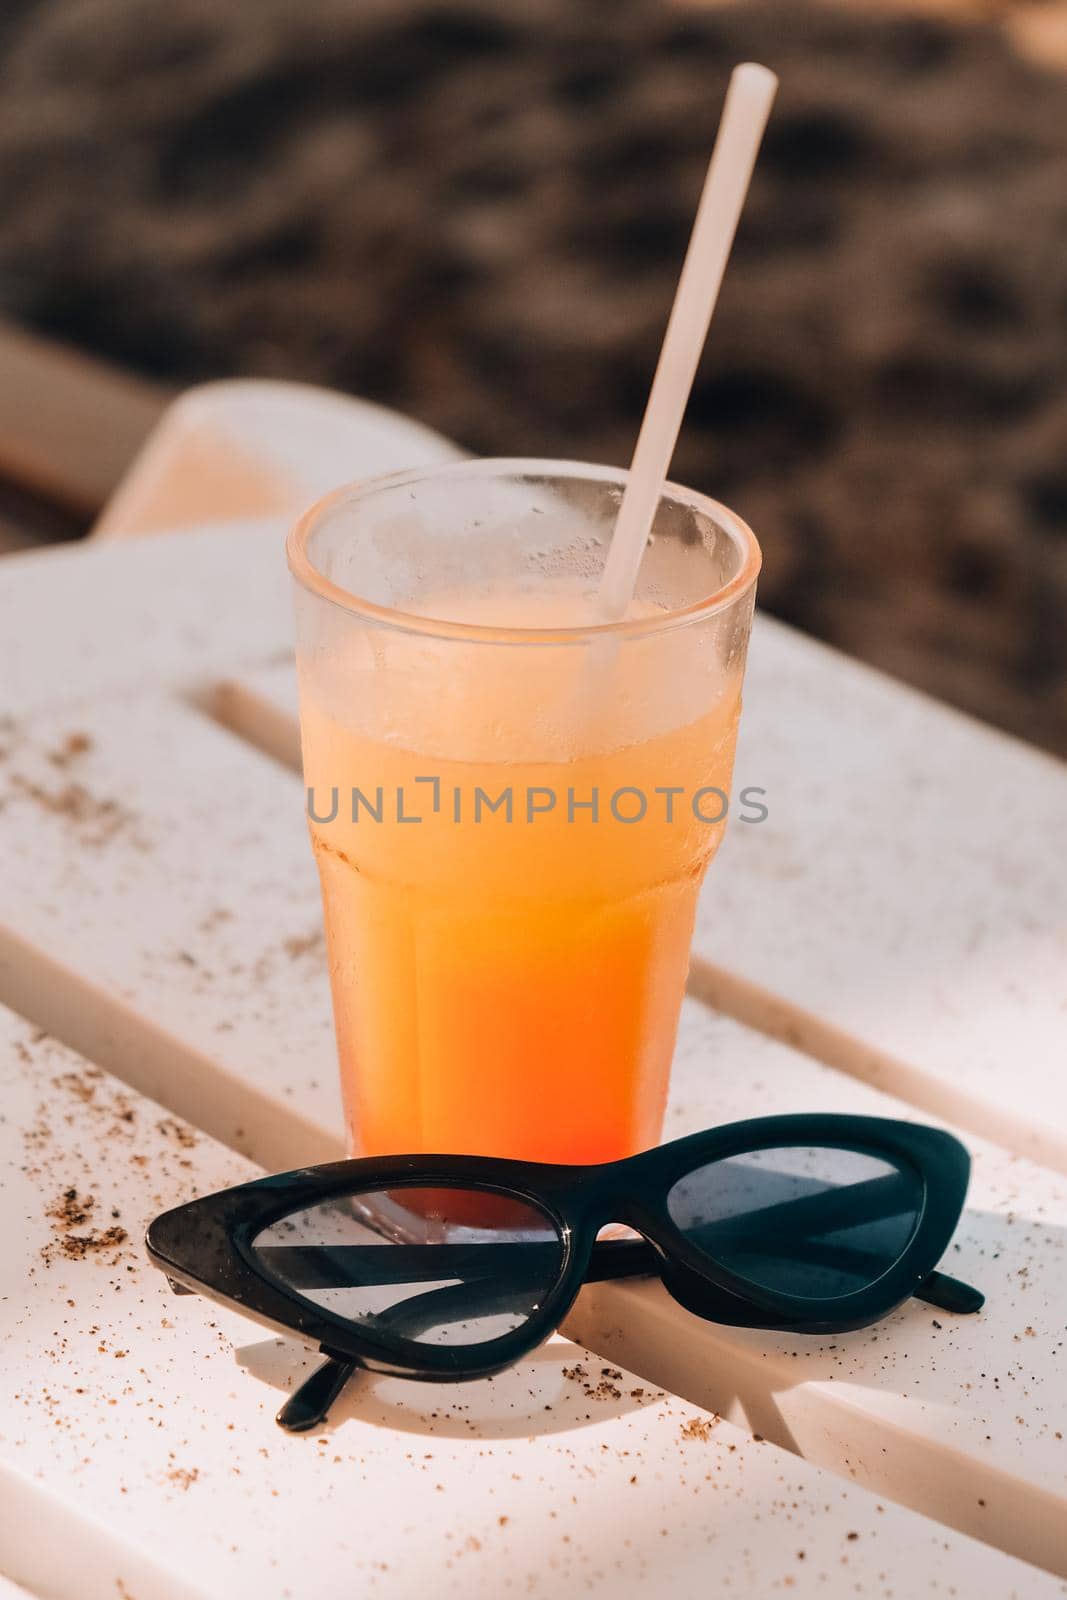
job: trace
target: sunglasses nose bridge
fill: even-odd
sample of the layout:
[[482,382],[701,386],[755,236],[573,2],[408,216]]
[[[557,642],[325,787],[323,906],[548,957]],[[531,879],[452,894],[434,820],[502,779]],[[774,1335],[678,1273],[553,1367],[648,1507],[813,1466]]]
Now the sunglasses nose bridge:
[[644,1200],[634,1194],[631,1188],[624,1186],[611,1186],[598,1195],[595,1206],[591,1211],[590,1220],[596,1232],[616,1224],[622,1224],[632,1228],[654,1242],[662,1244],[664,1229],[662,1216]]

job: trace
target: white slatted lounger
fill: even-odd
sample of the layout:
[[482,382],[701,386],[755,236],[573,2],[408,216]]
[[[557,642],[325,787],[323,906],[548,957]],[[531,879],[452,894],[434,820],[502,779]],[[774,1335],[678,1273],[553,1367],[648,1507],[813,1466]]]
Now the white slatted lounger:
[[156,1209],[252,1174],[248,1164],[4,1011],[0,1016],[4,1235],[0,1264],[4,1313],[0,1340],[0,1564],[14,1579],[59,1600],[349,1600],[353,1594],[498,1596],[520,1594],[703,1597],[718,1594],[952,1595],[983,1592],[1029,1600],[1067,1594],[1062,1582],[882,1501],[635,1380],[561,1340],[491,1383],[434,1386],[365,1379],[350,1385],[334,1420],[315,1437],[286,1437],[270,1421],[281,1394],[314,1358],[195,1297],[175,1299],[140,1249],[143,1226]]
[[[9,880],[20,923],[0,949],[21,1008],[178,1112],[272,1166],[338,1153],[340,1120],[315,879],[304,834],[298,778],[206,717],[173,699],[133,695],[36,716],[29,731],[12,737],[5,831],[18,848]],[[769,1337],[712,1329],[670,1305],[655,1337],[672,1351],[672,1387],[705,1396],[770,1436],[1014,1551],[1038,1549],[1046,1564],[1067,1570],[1063,1531],[1067,1497],[1067,1414],[1060,1385],[1067,1314],[1062,1230],[1067,1226],[1067,1182],[972,1140],[978,1160],[973,1213],[956,1266],[990,1290],[990,1306],[982,1318],[934,1330],[929,1308],[913,1305],[882,1330],[845,1339],[831,1356],[819,1347],[796,1356]],[[868,1110],[872,1089],[692,1002],[686,1018],[675,1072],[673,1125],[679,1132],[729,1117],[814,1106]],[[612,1339],[629,1303],[618,1287],[597,1294],[603,1320],[586,1337]],[[651,1371],[659,1358],[635,1316],[629,1364]],[[62,801],[72,783],[87,796],[72,808]],[[881,1108],[907,1116],[910,1107],[896,1100]]]
[[[754,634],[735,785],[767,788],[768,822],[731,828],[703,895],[696,945],[710,994],[724,1007],[854,1073],[1067,1171],[1067,768],[762,617]],[[289,584],[279,552],[284,524],[271,522],[102,546],[81,550],[7,558],[0,593],[0,636],[15,642],[0,701],[20,714],[70,697],[130,686],[128,651],[140,651],[138,680],[175,681],[210,692],[240,669],[288,654],[291,642]],[[274,684],[291,681],[282,663],[264,695],[258,737],[272,751],[286,747]],[[32,634],[17,625],[28,614],[38,619]]]
[[[285,774],[172,700],[190,689],[260,745],[292,758],[288,599],[276,524],[127,545],[121,567],[110,550],[7,563],[0,577],[0,628],[20,646],[0,695],[21,712],[68,703],[71,712],[33,719],[19,761],[37,764],[54,799],[62,772],[42,756],[82,722],[79,699],[130,692],[127,640],[142,641],[139,682],[167,691],[171,704],[94,705],[92,776],[99,797],[128,782],[154,826],[155,849],[126,851],[120,879],[91,861],[72,817],[37,800],[36,826],[21,796],[26,852],[0,946],[2,991],[131,1078],[273,1163],[331,1142],[337,1124],[323,982],[309,938],[317,922],[314,885],[300,833],[283,821],[257,863],[237,838],[228,853],[190,832],[165,764],[227,777],[242,797],[270,781],[275,821],[290,807]],[[771,790],[768,832],[737,828],[711,875],[697,948],[718,963],[696,975],[736,1011],[917,1103],[988,1129],[993,1108],[999,1138],[1058,1162],[1065,1110],[1050,1070],[1062,1043],[1062,908],[1052,847],[1065,793],[1062,770],[765,621],[757,631],[738,778]],[[1045,1515],[1063,1496],[1056,1344],[1065,1317],[1055,1282],[1063,1197],[1047,1176],[981,1151],[974,1195],[986,1237],[1037,1216],[1043,1227],[1009,1234],[1019,1282],[978,1320],[932,1329],[927,1307],[900,1313],[889,1349],[854,1335],[844,1352],[793,1354],[758,1336],[727,1334],[685,1316],[652,1289],[606,1288],[586,1297],[578,1321],[611,1342],[625,1306],[629,1347],[647,1371],[671,1366],[671,1382],[688,1395],[715,1396],[764,1432],[1063,1571],[1062,1516]],[[869,1110],[870,1091],[742,1029],[693,1012],[687,1022],[678,1075],[682,1125],[813,1103]],[[971,797],[975,771],[999,798],[1027,791],[1039,825],[991,854],[990,814],[957,810],[928,846],[924,811],[884,785],[916,747],[928,755],[937,789]],[[989,1048],[968,1077],[985,990],[998,1043],[1013,1025],[1021,1041],[1006,1094]],[[990,858],[1011,881],[1000,894],[999,930],[980,927]],[[239,928],[212,924],[207,886],[236,886]],[[154,786],[131,771],[132,729],[140,728],[163,778]],[[133,972],[144,898],[167,907]],[[937,938],[906,938],[915,906],[927,911],[939,892]],[[196,933],[205,973],[185,962],[169,929]],[[972,1393],[978,1369],[1001,1377],[1000,1391]],[[235,971],[243,945],[252,953],[253,985]],[[995,1295],[982,1260],[970,1270]],[[65,924],[72,905],[80,912],[76,938]],[[918,1383],[906,1371],[913,1356],[924,1362]],[[43,622],[32,636],[19,620],[29,614]],[[775,715],[776,706],[796,708],[792,725]]]

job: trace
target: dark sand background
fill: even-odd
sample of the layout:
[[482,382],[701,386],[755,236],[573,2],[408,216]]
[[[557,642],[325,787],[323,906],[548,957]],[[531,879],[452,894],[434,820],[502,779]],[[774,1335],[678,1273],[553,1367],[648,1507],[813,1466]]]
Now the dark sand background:
[[1022,61],[993,26],[776,0],[687,12],[650,0],[240,0],[6,0],[0,15],[0,312],[146,373],[183,383],[238,372],[320,381],[398,406],[481,452],[628,460],[731,64],[753,56],[779,71],[784,85],[676,461],[675,476],[724,498],[752,522],[765,548],[764,605],[823,638],[1049,748],[1067,752],[1067,77]]

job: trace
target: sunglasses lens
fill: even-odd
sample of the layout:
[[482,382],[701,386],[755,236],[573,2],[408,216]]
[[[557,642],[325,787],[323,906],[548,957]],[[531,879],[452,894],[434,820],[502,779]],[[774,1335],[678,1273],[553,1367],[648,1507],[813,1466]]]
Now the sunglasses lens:
[[785,1147],[753,1151],[711,1163],[684,1176],[668,1192],[668,1211],[689,1242],[756,1287],[801,1298],[827,1299],[852,1293],[877,1281],[901,1257],[914,1233],[922,1208],[925,1187],[919,1173],[889,1156],[837,1148]]
[[487,1190],[408,1186],[343,1196],[285,1216],[255,1237],[251,1251],[264,1274],[320,1311],[361,1325],[378,1341],[392,1345],[472,1346],[486,1343],[518,1329],[534,1315],[562,1272],[563,1245],[554,1221],[531,1202]]

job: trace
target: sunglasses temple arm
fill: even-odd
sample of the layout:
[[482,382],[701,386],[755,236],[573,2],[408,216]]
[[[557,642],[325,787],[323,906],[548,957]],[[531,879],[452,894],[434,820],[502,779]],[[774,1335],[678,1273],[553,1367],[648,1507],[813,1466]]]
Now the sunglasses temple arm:
[[[274,1253],[288,1257],[285,1276],[297,1289],[324,1284],[418,1281],[419,1276],[435,1276],[441,1269],[441,1246],[429,1252],[400,1244],[386,1254],[378,1248],[354,1247],[336,1254],[331,1274],[325,1279],[313,1268],[311,1255],[298,1249],[278,1250]],[[598,1282],[658,1274],[662,1255],[644,1239],[597,1240],[585,1277],[587,1282]],[[480,1247],[479,1272],[472,1272],[477,1257],[468,1252],[449,1264],[458,1275],[468,1271],[471,1279],[486,1279],[507,1271],[514,1281],[517,1268],[536,1280],[540,1275],[525,1245]],[[963,1312],[977,1310],[984,1300],[980,1292],[942,1273],[932,1273],[924,1282],[919,1296],[948,1311]],[[752,1239],[748,1222],[743,1229],[751,1248],[763,1241],[777,1250],[786,1239],[801,1259],[818,1250],[818,1241],[796,1237],[794,1230],[781,1225],[790,1220],[784,1208],[768,1208],[777,1212],[778,1232],[772,1239],[767,1234],[765,1212],[757,1239]],[[422,1257],[435,1255],[438,1265],[430,1271]],[[387,1273],[370,1272],[366,1269],[387,1264],[393,1269]],[[339,1277],[335,1271],[347,1258],[349,1270]],[[172,1279],[171,1283],[176,1292],[192,1292]],[[823,1215],[818,1220],[824,1227],[831,1219]],[[309,1269],[305,1274],[298,1269],[305,1262]],[[809,1211],[806,1216],[809,1227],[814,1219]]]
[[914,1298],[950,1313],[967,1315],[978,1312],[985,1303],[985,1297],[979,1290],[952,1276],[935,1270],[925,1278],[914,1292]]
[[276,1423],[287,1432],[298,1433],[310,1431],[324,1423],[332,1406],[357,1368],[357,1364],[345,1358],[328,1356],[288,1398],[276,1414]]
[[[659,1272],[660,1258],[652,1246],[641,1240],[620,1240],[616,1241],[599,1241],[595,1246],[585,1282],[594,1282],[616,1280],[628,1277],[653,1275]],[[985,1298],[979,1290],[952,1276],[935,1270],[924,1279],[914,1292],[914,1298],[953,1314],[973,1314],[982,1308]]]

